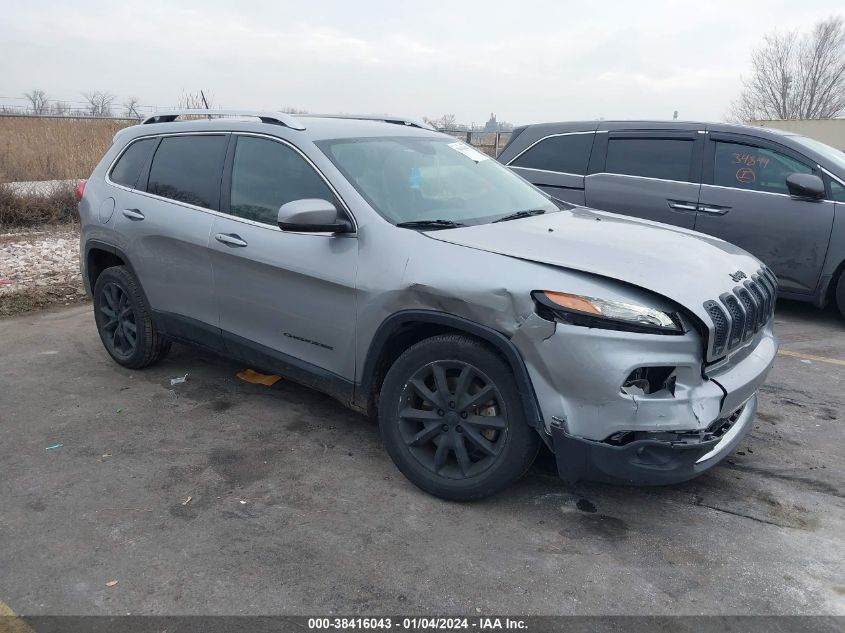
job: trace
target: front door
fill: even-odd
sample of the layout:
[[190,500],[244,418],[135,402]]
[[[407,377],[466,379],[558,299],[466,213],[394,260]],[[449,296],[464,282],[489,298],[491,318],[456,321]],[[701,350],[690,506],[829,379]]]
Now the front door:
[[682,132],[662,131],[618,132],[599,134],[593,149],[593,154],[604,152],[604,164],[594,167],[591,159],[591,173],[585,179],[586,206],[692,229],[694,225],[699,194],[700,158],[704,135],[691,130]]
[[237,135],[229,153],[223,190],[225,215],[216,218],[211,231],[210,248],[215,289],[224,341],[232,354],[281,371],[297,371],[350,381],[354,379],[355,299],[358,241],[354,235],[341,235],[282,232],[276,224],[279,206],[304,197],[330,200],[340,209],[341,203],[323,178],[303,155],[291,145],[268,137]]
[[811,294],[815,291],[825,259],[834,218],[834,203],[826,200],[806,200],[790,196],[785,181],[790,173],[813,173],[817,171],[807,159],[779,145],[741,135],[712,133],[706,151],[703,179],[695,230],[715,236],[735,244],[759,258],[771,268],[778,277],[782,291],[799,295]]

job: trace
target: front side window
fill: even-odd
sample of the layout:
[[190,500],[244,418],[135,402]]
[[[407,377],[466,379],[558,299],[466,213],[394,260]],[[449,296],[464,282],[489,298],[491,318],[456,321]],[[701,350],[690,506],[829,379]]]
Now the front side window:
[[830,181],[831,195],[833,200],[839,202],[845,202],[845,187],[836,180],[831,178]]
[[395,224],[431,220],[442,220],[463,224],[485,223],[521,211],[555,211],[559,209],[547,196],[499,163],[464,143],[450,139],[432,138],[391,137],[324,141],[317,144],[380,215]]
[[230,213],[236,216],[276,226],[280,206],[292,201],[307,198],[316,198],[330,201],[338,208],[338,203],[333,193],[326,183],[300,154],[285,144],[268,139],[244,136],[238,138],[232,166]]
[[812,169],[801,162],[777,151],[738,143],[716,142],[714,165],[714,184],[719,186],[774,193],[789,194],[785,179],[792,173],[812,173]]
[[530,148],[510,163],[510,166],[536,169],[580,175],[586,174],[595,133],[586,133],[568,134],[557,136],[552,136],[542,140]]
[[112,182],[132,188],[135,188],[142,170],[149,159],[159,139],[150,138],[137,141],[131,144],[121,156],[112,169],[110,176]]
[[605,171],[614,174],[629,175],[685,182],[690,181],[694,141],[690,139],[664,138],[626,138],[611,138],[608,143]]
[[223,161],[227,145],[228,137],[224,135],[186,135],[164,137],[155,153],[151,167],[147,191],[159,196],[205,208],[217,210]]

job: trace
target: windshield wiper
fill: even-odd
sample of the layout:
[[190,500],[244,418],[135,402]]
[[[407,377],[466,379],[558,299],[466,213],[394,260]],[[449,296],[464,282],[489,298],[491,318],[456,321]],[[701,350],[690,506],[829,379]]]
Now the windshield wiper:
[[532,209],[528,210],[524,210],[513,213],[502,217],[492,222],[494,223],[513,220],[538,215],[544,214],[546,210],[538,209]]
[[428,228],[454,228],[466,226],[465,224],[450,220],[440,219],[424,219],[422,220],[409,221],[398,223],[395,226],[403,228],[419,228],[423,229]]

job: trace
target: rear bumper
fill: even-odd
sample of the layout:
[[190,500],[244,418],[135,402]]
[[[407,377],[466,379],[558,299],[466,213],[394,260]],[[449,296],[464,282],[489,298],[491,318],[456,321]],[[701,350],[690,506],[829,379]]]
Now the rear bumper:
[[699,475],[717,464],[729,455],[750,429],[757,407],[757,398],[755,393],[742,407],[730,428],[720,438],[698,442],[674,442],[666,440],[645,439],[618,446],[571,436],[560,427],[552,427],[552,435],[558,471],[561,478],[570,481],[586,480],[643,485],[663,485],[686,481]]

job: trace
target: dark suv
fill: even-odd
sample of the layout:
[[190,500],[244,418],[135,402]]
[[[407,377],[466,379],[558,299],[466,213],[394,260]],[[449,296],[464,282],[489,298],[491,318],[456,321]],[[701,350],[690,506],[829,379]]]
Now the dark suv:
[[737,245],[762,259],[778,275],[781,297],[809,301],[822,308],[832,299],[845,316],[845,153],[817,141],[799,135],[755,127],[724,124],[684,122],[624,122],[596,121],[538,124],[517,128],[498,160],[554,197],[577,204],[669,224],[713,235]]

